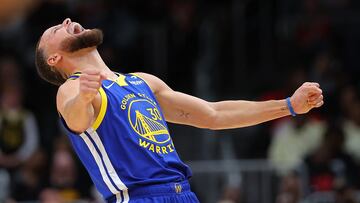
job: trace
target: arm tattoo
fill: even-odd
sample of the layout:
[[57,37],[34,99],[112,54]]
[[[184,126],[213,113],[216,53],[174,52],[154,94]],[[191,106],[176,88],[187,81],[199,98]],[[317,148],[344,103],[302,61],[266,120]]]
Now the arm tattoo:
[[187,119],[188,117],[189,119],[190,113],[183,111],[185,110],[180,110],[180,115],[178,116],[183,117]]

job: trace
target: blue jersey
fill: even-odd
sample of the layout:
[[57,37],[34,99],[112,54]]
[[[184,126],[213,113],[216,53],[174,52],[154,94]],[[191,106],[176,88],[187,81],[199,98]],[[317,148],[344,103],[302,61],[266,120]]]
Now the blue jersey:
[[[78,156],[89,173],[96,187],[105,199],[116,198],[117,202],[128,202],[131,198],[131,190],[134,188],[171,182],[180,182],[188,179],[191,175],[191,170],[180,159],[176,151],[173,143],[164,117],[158,102],[150,88],[143,79],[135,75],[129,74],[124,75],[119,74],[117,80],[113,81],[109,80],[104,80],[99,90],[102,102],[98,116],[91,127],[82,134],[76,134],[67,128],[69,137]],[[75,74],[69,78],[76,79],[79,74]]]

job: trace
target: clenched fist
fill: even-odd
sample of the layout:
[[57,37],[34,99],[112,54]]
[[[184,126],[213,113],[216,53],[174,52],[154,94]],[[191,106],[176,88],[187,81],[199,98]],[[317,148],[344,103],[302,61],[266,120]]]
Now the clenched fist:
[[323,105],[324,104],[322,92],[318,83],[306,82],[296,90],[290,99],[291,104],[296,114],[303,114],[308,112],[313,108],[317,108]]
[[95,97],[98,93],[99,88],[101,87],[102,81],[102,80],[106,79],[105,75],[99,70],[93,69],[85,69],[82,73],[79,78],[80,82],[79,90],[79,96],[87,102],[91,102]]

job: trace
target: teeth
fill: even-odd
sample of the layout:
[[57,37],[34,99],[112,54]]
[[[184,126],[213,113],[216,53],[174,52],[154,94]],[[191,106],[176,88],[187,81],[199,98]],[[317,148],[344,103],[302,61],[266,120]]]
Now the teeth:
[[80,24],[76,23],[71,23],[71,25],[69,25],[67,30],[68,30],[69,33],[74,34],[78,34],[84,31],[85,30]]
[[81,32],[81,29],[80,25],[76,24],[74,26],[74,34],[77,34]]

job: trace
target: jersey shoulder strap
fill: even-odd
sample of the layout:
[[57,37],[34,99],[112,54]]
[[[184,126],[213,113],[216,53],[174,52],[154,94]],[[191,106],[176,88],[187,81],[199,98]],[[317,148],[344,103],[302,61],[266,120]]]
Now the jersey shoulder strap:
[[68,77],[68,80],[75,80],[80,77],[81,73],[82,72],[76,72],[74,73]]

